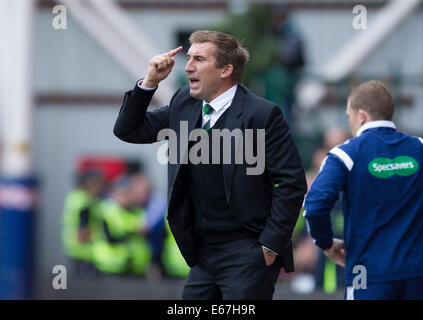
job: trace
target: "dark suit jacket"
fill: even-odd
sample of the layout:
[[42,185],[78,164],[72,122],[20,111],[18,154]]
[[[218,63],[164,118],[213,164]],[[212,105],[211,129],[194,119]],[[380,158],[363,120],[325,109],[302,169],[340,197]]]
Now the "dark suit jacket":
[[[280,254],[283,267],[287,273],[293,271],[293,259],[291,239],[293,229],[297,220],[306,190],[306,182],[301,160],[289,132],[289,128],[278,106],[256,95],[243,86],[239,85],[232,103],[228,109],[224,127],[230,130],[237,129],[265,129],[265,171],[260,175],[246,175],[246,169],[249,165],[245,163],[241,164],[223,164],[224,187],[227,201],[233,215],[241,221],[244,227],[256,233],[260,243]],[[180,141],[180,121],[188,121],[188,131],[192,132],[202,112],[202,101],[190,97],[188,87],[183,87],[174,94],[168,106],[146,112],[155,91],[140,90],[136,85],[135,89],[126,93],[114,129],[114,134],[123,141],[134,143],[156,143],[158,133],[161,129],[170,128],[176,132],[178,140],[178,164],[168,164],[168,221],[176,241],[187,263],[191,267],[197,263],[197,240],[194,231],[194,210],[181,169],[179,153],[185,154],[187,146]],[[234,140],[232,141],[232,156],[235,152]],[[257,145],[255,140],[254,147],[257,153]]]

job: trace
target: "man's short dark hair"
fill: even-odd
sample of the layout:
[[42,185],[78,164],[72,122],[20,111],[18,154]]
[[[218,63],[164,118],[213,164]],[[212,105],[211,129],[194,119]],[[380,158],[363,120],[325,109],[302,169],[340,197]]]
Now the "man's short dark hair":
[[367,111],[372,120],[391,120],[394,112],[394,99],[389,89],[382,82],[373,80],[363,83],[352,91],[348,98],[351,109],[356,110],[361,109]]
[[229,64],[233,65],[233,71],[230,78],[236,83],[241,84],[246,63],[248,62],[249,54],[247,50],[241,46],[236,38],[228,34],[217,31],[201,30],[193,32],[189,38],[190,44],[197,43],[203,43],[208,42],[212,43],[216,46],[216,50],[214,54],[216,59],[216,67],[219,68]]

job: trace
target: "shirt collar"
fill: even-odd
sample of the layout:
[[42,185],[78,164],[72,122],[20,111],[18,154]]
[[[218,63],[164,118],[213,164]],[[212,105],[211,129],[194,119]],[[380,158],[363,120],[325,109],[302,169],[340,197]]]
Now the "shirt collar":
[[225,106],[232,101],[235,95],[238,86],[236,83],[235,85],[214,99],[208,103],[207,102],[203,100],[203,107],[205,106],[204,105],[208,104],[212,107],[214,111],[218,112]]
[[378,120],[376,121],[371,121],[366,123],[359,128],[356,135],[357,137],[361,135],[365,130],[373,128],[382,127],[387,127],[391,128],[396,129],[396,128],[395,124],[391,121],[383,120]]

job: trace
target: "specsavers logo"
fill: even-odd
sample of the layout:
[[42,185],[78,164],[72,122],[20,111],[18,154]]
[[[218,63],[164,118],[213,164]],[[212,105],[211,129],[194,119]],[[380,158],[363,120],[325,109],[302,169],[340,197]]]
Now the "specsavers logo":
[[408,156],[399,156],[392,159],[380,157],[373,160],[369,163],[368,168],[369,172],[374,176],[378,178],[388,178],[394,175],[403,176],[408,176],[414,174],[418,169],[419,165],[417,161],[413,158]]

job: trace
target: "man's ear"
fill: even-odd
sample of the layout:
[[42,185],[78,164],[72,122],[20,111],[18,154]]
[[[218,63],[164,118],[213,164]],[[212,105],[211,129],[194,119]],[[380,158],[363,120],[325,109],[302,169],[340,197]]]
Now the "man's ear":
[[233,71],[233,65],[229,64],[224,66],[223,66],[221,70],[221,77],[222,79],[226,79],[226,78],[230,77]]
[[367,111],[366,111],[363,109],[358,109],[358,115],[360,122],[361,126],[362,125],[367,122],[371,121],[371,118]]

